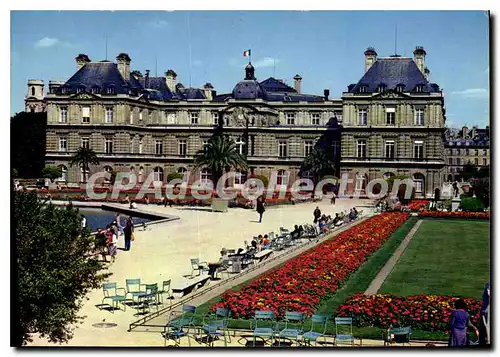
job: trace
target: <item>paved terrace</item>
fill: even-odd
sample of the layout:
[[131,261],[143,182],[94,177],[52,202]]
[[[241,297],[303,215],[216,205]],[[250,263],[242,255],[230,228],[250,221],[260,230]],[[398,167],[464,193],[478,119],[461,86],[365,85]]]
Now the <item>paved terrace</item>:
[[[355,206],[369,213],[370,200],[339,199],[334,206],[326,200],[316,203],[307,203],[267,208],[262,221],[259,225],[257,213],[253,210],[234,208],[225,213],[213,212],[209,209],[194,207],[166,207],[155,205],[138,205],[138,209],[143,211],[181,217],[180,219],[146,227],[146,231],[138,230],[130,252],[119,250],[116,262],[109,265],[109,271],[114,274],[110,277],[109,282],[117,282],[120,287],[125,287],[125,278],[141,278],[142,283],[158,283],[160,287],[162,281],[171,279],[174,286],[183,276],[191,273],[190,258],[198,258],[202,261],[218,261],[221,248],[236,249],[244,246],[244,241],[250,241],[253,236],[279,230],[280,226],[291,230],[294,224],[312,223],[314,207],[319,206],[323,213],[332,215]],[[86,316],[83,322],[75,327],[74,337],[69,341],[68,346],[163,346],[163,339],[159,333],[128,332],[129,325],[143,316],[137,315],[137,311],[129,306],[125,311],[110,312],[96,308],[101,303],[103,296],[102,289],[89,292],[80,315]],[[54,345],[35,335],[33,345],[38,346]],[[116,324],[110,328],[95,327],[102,322]],[[124,247],[123,235],[119,239],[118,248]],[[272,267],[268,265],[264,270],[254,274],[259,274]],[[227,288],[220,287],[221,292]],[[291,255],[283,259],[289,259]]]

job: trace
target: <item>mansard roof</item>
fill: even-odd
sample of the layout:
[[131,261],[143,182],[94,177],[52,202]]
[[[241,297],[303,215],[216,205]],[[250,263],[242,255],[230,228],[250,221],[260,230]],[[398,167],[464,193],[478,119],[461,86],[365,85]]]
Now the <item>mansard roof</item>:
[[386,58],[378,58],[375,62],[362,77],[357,84],[349,86],[348,92],[353,93],[359,92],[360,86],[365,86],[366,92],[376,92],[379,85],[383,84],[387,90],[395,90],[398,85],[403,85],[406,91],[413,92],[418,85],[424,85],[423,92],[439,92],[440,90],[438,85],[434,83],[429,83],[412,58],[402,57],[388,57]]

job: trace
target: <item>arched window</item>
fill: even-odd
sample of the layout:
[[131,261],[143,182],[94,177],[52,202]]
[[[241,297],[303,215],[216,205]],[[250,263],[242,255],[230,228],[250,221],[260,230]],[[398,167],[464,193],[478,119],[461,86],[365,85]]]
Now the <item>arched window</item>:
[[453,165],[453,159],[451,158],[449,158],[449,165]]
[[240,138],[239,136],[235,142],[235,143],[238,148],[238,152],[243,155],[244,154],[244,150],[245,142],[243,137],[241,135]]
[[[202,170],[200,174],[200,179],[203,184],[207,184],[211,179],[211,173],[209,169],[206,168]],[[215,182],[214,185],[216,184]]]
[[61,177],[56,180],[61,181],[67,182],[68,180],[68,170],[66,166],[64,165],[60,165],[57,167],[61,168]]
[[180,173],[184,175],[183,177],[183,181],[187,181],[187,176],[188,172],[186,168],[184,167],[180,167],[177,169],[177,173]]
[[456,160],[457,165],[461,165],[461,160],[462,159],[458,158]]
[[284,170],[279,170],[277,173],[277,177],[276,184],[279,185],[288,185],[288,173]]
[[235,174],[235,182],[234,180],[235,185],[240,185],[245,183],[247,179],[247,174],[248,173],[244,172],[237,171]]
[[367,181],[366,175],[359,172],[356,174],[355,185],[355,191],[359,191],[360,192],[364,191],[365,187],[366,187]]
[[[106,173],[111,175],[111,174],[113,170],[110,166],[106,166],[105,165],[104,170]],[[109,176],[107,177],[105,177],[104,182],[106,183],[110,183],[111,181],[111,177]]]
[[453,181],[453,177],[450,173],[448,176],[448,180],[446,181],[451,182]]
[[420,173],[417,173],[413,175],[413,177],[415,193],[423,193],[425,189],[425,179],[424,175]]
[[32,96],[35,96],[35,87],[31,87],[31,92]]
[[139,169],[137,182],[141,183],[143,182],[143,178],[144,170],[142,166]]
[[163,182],[163,169],[160,167],[155,167],[154,170],[154,174],[153,181],[156,182]]

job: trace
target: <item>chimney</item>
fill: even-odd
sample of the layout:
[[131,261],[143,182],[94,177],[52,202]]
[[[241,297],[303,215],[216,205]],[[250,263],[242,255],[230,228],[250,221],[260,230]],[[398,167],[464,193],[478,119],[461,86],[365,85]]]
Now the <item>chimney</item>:
[[92,62],[86,54],[79,54],[75,59],[77,66],[77,70],[78,70],[84,66],[87,63]]
[[212,100],[213,98],[213,88],[214,88],[212,84],[210,83],[206,83],[203,88],[204,89],[204,93],[207,100]]
[[293,77],[294,81],[294,88],[296,91],[296,92],[300,94],[301,92],[301,83],[302,77],[299,75],[297,74]]
[[150,70],[145,70],[145,87],[146,89],[149,88],[149,83],[150,85],[149,81],[150,83],[149,76]]
[[426,66],[424,69],[424,77],[427,78],[425,79],[429,81],[430,79],[430,71]]
[[169,69],[166,73],[166,84],[170,91],[174,93],[176,92],[176,80],[177,74],[171,69]]
[[416,47],[413,53],[414,55],[414,61],[421,72],[425,75],[425,59],[426,53],[425,49],[421,46],[416,46]]
[[329,89],[324,89],[324,100],[327,101],[329,100]]
[[467,126],[463,126],[462,131],[462,138],[465,139],[467,138],[468,132],[468,128]]
[[127,53],[120,53],[116,58],[117,62],[117,66],[119,71],[121,75],[126,81],[130,80],[130,64],[131,60]]
[[365,57],[365,73],[369,70],[372,65],[376,62],[377,58],[377,53],[373,47],[368,47],[364,53]]

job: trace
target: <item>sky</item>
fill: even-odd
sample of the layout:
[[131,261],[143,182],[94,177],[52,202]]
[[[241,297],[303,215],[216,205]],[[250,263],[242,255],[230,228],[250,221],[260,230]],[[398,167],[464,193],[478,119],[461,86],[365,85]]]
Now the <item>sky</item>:
[[230,92],[238,81],[244,78],[244,67],[249,60],[242,55],[244,50],[251,49],[257,80],[263,80],[271,76],[282,79],[293,86],[293,75],[302,75],[302,93],[322,95],[325,88],[330,88],[330,98],[340,98],[349,84],[357,82],[364,73],[364,50],[371,45],[381,58],[396,53],[411,57],[415,46],[423,46],[427,52],[426,65],[430,70],[430,81],[438,84],[444,91],[448,126],[476,125],[483,127],[489,124],[489,21],[487,13],[480,11],[188,11],[161,12],[157,11],[12,11],[11,16],[11,114],[23,111],[28,79],[44,79],[47,89],[49,80],[67,80],[76,72],[75,57],[80,53],[87,54],[93,61],[112,60],[121,52],[128,53],[132,60],[131,67],[140,71],[151,70],[151,75],[163,75],[170,68],[178,74],[177,80],[187,86],[200,87],[207,82],[212,83],[218,94]]

